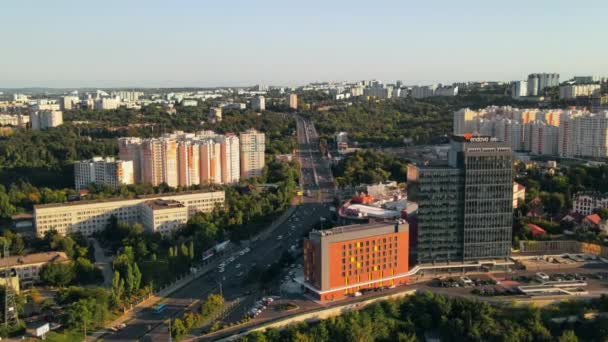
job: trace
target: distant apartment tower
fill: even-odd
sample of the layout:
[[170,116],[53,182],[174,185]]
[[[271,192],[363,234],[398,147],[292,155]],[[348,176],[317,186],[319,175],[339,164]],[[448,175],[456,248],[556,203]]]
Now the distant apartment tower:
[[141,161],[141,153],[142,139],[137,137],[124,137],[118,139],[119,155],[119,160],[131,161],[133,162],[134,176],[134,183],[142,183],[143,181]]
[[64,96],[60,98],[60,103],[59,101],[62,110],[70,110],[77,107],[77,106],[80,101],[78,97],[79,96],[71,95],[67,95],[69,96]]
[[140,151],[141,169],[141,182],[157,186],[164,182],[163,142],[159,139],[146,139],[142,142]]
[[31,128],[34,130],[46,129],[55,127],[60,126],[63,122],[63,115],[61,111],[55,110],[38,110],[30,113],[30,118]]
[[120,98],[116,97],[113,98],[109,97],[102,97],[104,98],[100,98],[95,101],[94,108],[98,110],[112,110],[116,109],[120,106],[121,102],[120,103]]
[[213,139],[206,139],[199,142],[199,160],[200,184],[222,184],[221,159],[221,145]]
[[528,96],[538,96],[543,95],[544,90],[549,87],[554,87],[559,86],[559,74],[555,73],[537,73],[535,74],[530,74],[527,81],[528,91]]
[[264,96],[258,96],[251,99],[251,106],[253,110],[260,111],[265,111],[265,100]]
[[307,292],[311,293],[315,298],[323,301],[339,299],[356,293],[360,291],[393,286],[407,283],[409,266],[409,227],[407,223],[376,223],[370,224],[344,226],[332,228],[327,230],[312,231],[304,242],[304,278],[303,285]]
[[181,186],[186,187],[200,184],[200,174],[199,170],[200,164],[199,160],[200,156],[200,145],[191,140],[182,140],[178,142],[178,184]]
[[254,129],[250,129],[240,134],[240,164],[241,178],[246,179],[253,177],[260,177],[262,176],[265,163],[265,134]]
[[297,110],[298,106],[298,98],[297,94],[293,93],[289,95],[289,107],[292,109]]
[[565,157],[573,157],[578,156],[604,158],[608,157],[608,112],[600,113],[575,113],[577,114],[564,113],[560,120],[558,147],[558,154]]
[[77,161],[74,165],[75,188],[78,190],[85,188],[90,184],[107,186],[111,188],[116,188],[122,185],[134,184],[134,174],[133,161],[129,160],[116,160],[111,157],[103,158],[99,157],[95,157],[90,160]]
[[571,100],[581,96],[594,96],[596,97],[600,95],[601,88],[601,84],[573,84],[569,85],[560,86],[559,91],[559,99]]
[[462,136],[453,136],[447,164],[439,166],[416,166],[412,165],[408,167],[408,196],[419,205],[417,216],[417,243],[415,252],[418,263],[426,263],[508,258],[510,253],[512,230],[512,204],[513,200],[512,151],[509,145],[487,136],[472,136],[467,134]]
[[511,92],[511,94],[512,98],[517,99],[519,98],[528,96],[528,82],[525,80],[521,81],[516,81],[512,83]]
[[437,85],[431,85],[429,86],[416,86],[412,87],[411,92],[411,94],[412,98],[419,99],[430,97],[434,96],[437,88]]
[[234,133],[228,133],[219,138],[220,148],[221,178],[221,182],[224,184],[229,184],[238,183],[240,179],[240,152],[239,139]]
[[208,121],[211,123],[218,123],[222,121],[222,108],[220,107],[212,107],[210,109],[208,117]]

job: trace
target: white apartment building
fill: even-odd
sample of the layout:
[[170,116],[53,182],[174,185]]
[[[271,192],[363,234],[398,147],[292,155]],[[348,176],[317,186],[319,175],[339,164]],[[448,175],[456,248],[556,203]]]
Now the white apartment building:
[[608,194],[604,194],[593,192],[581,192],[573,195],[573,211],[582,215],[586,216],[594,212],[595,210],[608,208]]
[[289,95],[289,107],[292,109],[297,110],[298,106],[298,99],[297,94],[292,93],[292,94]]
[[116,91],[112,93],[113,98],[114,97],[118,97],[124,102],[135,102],[139,101],[139,98],[145,94],[143,92],[135,91]]
[[42,237],[48,231],[56,231],[62,235],[73,233],[80,233],[86,236],[104,230],[112,216],[121,221],[136,223],[142,222],[142,204],[147,201],[161,199],[168,199],[178,201],[186,207],[188,219],[198,212],[210,212],[217,206],[223,206],[225,199],[225,191],[194,191],[179,193],[145,196],[129,199],[118,199],[70,202],[66,203],[38,205],[34,206],[34,218],[37,236]]
[[29,115],[19,114],[0,114],[0,126],[4,126],[25,127],[30,121],[30,117]]
[[78,97],[79,96],[70,95],[61,97],[59,104],[60,104],[62,110],[70,110],[76,108],[80,101]]
[[211,107],[208,116],[208,121],[211,123],[217,123],[222,121],[222,111],[221,107]]
[[579,112],[562,115],[560,122],[560,132],[558,144],[558,154],[565,157],[596,157],[603,158],[608,157],[608,112],[597,113]]
[[134,178],[134,183],[142,183],[141,151],[142,139],[135,137],[126,137],[122,138],[118,138],[119,154],[119,160],[131,161],[133,162]]
[[526,97],[528,94],[528,88],[527,84],[528,84],[526,80],[522,80],[524,81],[516,81],[512,83],[511,92],[511,96],[516,99],[522,97]]
[[77,161],[74,165],[74,170],[75,188],[78,190],[85,188],[91,183],[116,188],[122,185],[134,184],[134,172],[133,161],[129,160],[116,160],[112,157],[103,158],[101,157],[95,157],[90,160]]
[[411,94],[412,98],[419,99],[430,97],[434,96],[437,88],[437,85],[432,85],[428,86],[413,86],[411,90]]
[[229,184],[238,183],[240,179],[240,148],[239,139],[235,134],[228,133],[218,139],[220,146],[221,177],[222,184]]
[[580,96],[599,96],[601,88],[601,84],[573,84],[567,85],[560,86],[559,91],[559,98],[561,99],[568,100],[575,99]]
[[435,92],[434,96],[457,96],[459,88],[456,86],[441,86],[443,87],[438,87],[435,91]]
[[558,151],[559,128],[540,121],[534,121],[528,125],[530,129],[530,153],[538,155],[557,155]]
[[245,179],[253,177],[260,177],[262,176],[265,163],[265,134],[254,129],[250,129],[240,134],[240,166],[241,178]]
[[175,200],[156,199],[143,202],[141,206],[141,218],[144,229],[151,233],[159,233],[163,235],[167,235],[182,227],[187,223],[188,217],[188,210],[186,206],[180,202]]
[[113,110],[119,108],[121,104],[120,98],[116,97],[104,97],[100,98],[95,101],[94,108],[98,110]]
[[61,111],[55,110],[39,110],[37,111],[32,111],[30,114],[30,118],[31,128],[34,130],[38,130],[51,128],[59,126],[63,123],[63,116]]
[[253,110],[260,111],[265,111],[265,97],[260,95],[251,99],[251,107]]

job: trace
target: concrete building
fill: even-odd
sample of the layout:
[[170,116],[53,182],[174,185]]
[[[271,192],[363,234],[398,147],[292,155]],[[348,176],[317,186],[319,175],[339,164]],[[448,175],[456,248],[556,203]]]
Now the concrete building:
[[27,125],[30,121],[30,117],[29,115],[19,114],[0,114],[0,126],[26,127]]
[[193,191],[187,192],[147,196],[129,199],[110,199],[38,205],[34,205],[34,218],[37,236],[42,237],[46,232],[55,230],[61,235],[73,233],[80,233],[87,236],[105,229],[111,217],[115,217],[119,220],[131,223],[137,223],[142,222],[142,204],[147,201],[159,199],[168,199],[177,201],[183,204],[187,209],[188,219],[198,212],[211,212],[215,207],[224,205],[225,195],[224,191]]
[[298,108],[298,98],[297,94],[293,93],[289,95],[289,107],[292,109],[297,110]]
[[428,86],[416,86],[412,87],[411,92],[411,94],[412,98],[419,99],[430,97],[434,96],[437,88],[437,85],[430,85]]
[[558,155],[559,127],[550,125],[541,121],[535,121],[527,125],[530,130],[529,149],[530,153],[538,155]]
[[499,142],[494,137],[465,135],[461,136],[453,136],[447,162],[441,165],[408,166],[408,199],[418,203],[418,212],[416,216],[417,230],[414,254],[418,263],[455,262],[489,259],[504,259],[510,255],[512,223],[513,186],[512,165],[512,150],[508,144]]
[[34,111],[30,113],[30,118],[31,128],[34,130],[38,130],[51,128],[59,126],[63,124],[63,115],[61,111],[55,110],[51,111],[47,110],[40,110],[38,111]]
[[460,89],[456,86],[440,86],[442,87],[438,87],[435,91],[434,96],[448,96],[452,97],[458,95],[458,89]]
[[526,80],[522,80],[524,81],[516,81],[512,83],[511,92],[511,94],[512,98],[519,99],[517,98],[526,97],[528,94],[528,84]]
[[559,74],[553,73],[538,73],[534,74],[529,74],[527,82],[528,89],[527,96],[539,96],[544,94],[544,90],[549,87],[554,87],[559,86]]
[[132,161],[133,163],[134,183],[142,183],[143,181],[141,162],[142,153],[141,153],[142,139],[137,137],[126,137],[122,138],[118,138],[119,156],[119,160]]
[[116,91],[112,93],[113,97],[117,97],[121,99],[124,102],[135,102],[139,101],[139,98],[144,95],[144,93],[139,91]]
[[185,205],[178,201],[170,199],[156,199],[143,202],[141,209],[141,216],[144,229],[151,233],[159,233],[163,235],[167,235],[182,227],[187,223],[188,217],[188,211]]
[[238,183],[240,179],[240,149],[239,138],[232,133],[227,133],[226,135],[222,136],[218,139],[220,146],[221,179],[222,184],[231,184]]
[[600,95],[601,88],[601,84],[572,84],[560,86],[559,91],[559,98],[565,100],[570,100],[575,99],[580,96],[594,96],[596,97]]
[[221,153],[221,145],[213,139],[206,139],[198,142],[200,155],[199,160],[200,184],[222,184]]
[[519,207],[519,205],[524,203],[525,199],[526,187],[516,182],[513,182],[513,207],[514,209]]
[[77,190],[85,188],[90,184],[94,184],[102,186],[107,186],[111,188],[116,188],[122,185],[134,184],[134,174],[133,161],[116,160],[112,157],[103,158],[101,157],[95,157],[92,159],[79,161],[74,164],[74,171],[75,187]]
[[94,108],[98,110],[114,110],[118,108],[119,108],[121,103],[120,98],[116,97],[103,97],[96,100],[95,101]]
[[180,103],[183,107],[194,107],[198,106],[198,100],[188,99],[183,99],[185,100],[181,100]]
[[595,210],[608,208],[608,194],[603,194],[596,192],[578,192],[573,197],[573,211],[582,215],[585,216],[592,214]]
[[565,157],[592,157],[603,158],[608,157],[608,112],[597,113],[599,114],[584,112],[576,112],[574,113],[564,113],[560,120],[558,147],[558,154]]
[[363,290],[396,285],[405,284],[408,279],[407,273],[409,269],[409,227],[407,223],[378,223],[372,224],[343,226],[321,231],[312,231],[304,242],[304,276],[303,283],[307,291],[320,300],[335,300]]
[[211,123],[218,123],[222,121],[222,108],[220,107],[212,107],[210,109],[208,117],[208,121]]
[[260,177],[262,176],[265,163],[265,134],[254,129],[250,129],[240,134],[240,168],[241,178],[246,179],[253,177]]
[[265,97],[260,95],[251,99],[251,107],[253,110],[260,111],[265,111]]
[[0,271],[13,270],[19,279],[20,285],[31,284],[38,282],[40,269],[45,265],[49,263],[66,263],[70,261],[65,252],[51,251],[52,252],[35,253],[22,256],[11,256],[0,259]]
[[178,143],[178,154],[177,158],[178,166],[178,184],[185,187],[200,184],[200,145],[195,142],[197,141],[189,140],[180,140]]
[[453,133],[456,134],[474,133],[478,131],[475,124],[474,120],[478,118],[478,113],[468,108],[464,108],[455,112],[453,116]]
[[60,98],[60,102],[59,103],[62,110],[69,110],[73,109],[77,107],[80,101],[81,100],[77,97],[79,96],[71,95],[67,95],[69,96],[64,96]]

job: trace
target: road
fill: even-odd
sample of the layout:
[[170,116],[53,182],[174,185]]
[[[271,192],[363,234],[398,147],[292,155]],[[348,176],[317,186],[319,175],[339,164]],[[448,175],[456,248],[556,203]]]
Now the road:
[[[168,320],[182,313],[186,308],[195,306],[211,293],[221,293],[229,301],[240,299],[240,304],[224,320],[230,322],[237,321],[249,310],[252,304],[264,294],[251,292],[252,288],[242,280],[254,266],[266,267],[279,259],[282,254],[294,246],[300,246],[302,237],[316,224],[329,215],[328,203],[331,199],[330,191],[333,187],[329,165],[321,156],[318,149],[318,136],[312,124],[300,117],[296,117],[299,148],[297,155],[302,166],[301,185],[309,196],[305,196],[302,202],[288,218],[278,224],[271,233],[261,234],[262,238],[254,239],[231,254],[213,262],[217,265],[221,262],[226,264],[224,273],[215,268],[160,301],[168,305],[164,312],[157,314],[150,308],[146,308],[136,313],[122,330],[102,336],[105,341],[168,341]],[[251,248],[249,253],[241,253],[246,247]]]

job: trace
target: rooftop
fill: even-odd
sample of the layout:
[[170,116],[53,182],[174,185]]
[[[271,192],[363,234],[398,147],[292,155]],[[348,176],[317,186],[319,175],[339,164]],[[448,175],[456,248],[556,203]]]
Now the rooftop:
[[185,207],[182,203],[175,200],[170,200],[172,199],[167,200],[163,199],[157,199],[153,200],[145,201],[145,205],[154,210],[172,209],[175,208],[183,208]]
[[34,205],[34,209],[47,208],[59,207],[66,206],[73,206],[91,204],[109,202],[122,201],[140,199],[145,199],[164,198],[168,197],[186,195],[219,192],[224,190],[193,190],[195,191],[190,191],[167,193],[156,194],[142,195],[135,195],[137,196],[122,198],[124,197],[116,197],[112,198],[91,200],[56,203],[42,204]]
[[394,226],[399,223],[388,222],[384,223],[383,221],[379,223],[361,224],[356,224],[344,226],[335,227],[330,229],[324,230],[314,231],[311,233],[316,233],[321,236],[328,236],[355,232],[360,231],[371,230],[375,230],[379,228],[383,228],[389,226]]
[[17,266],[42,263],[51,262],[62,262],[70,260],[64,252],[51,251],[53,252],[36,253],[23,256],[11,256],[0,260],[0,268],[10,267]]

